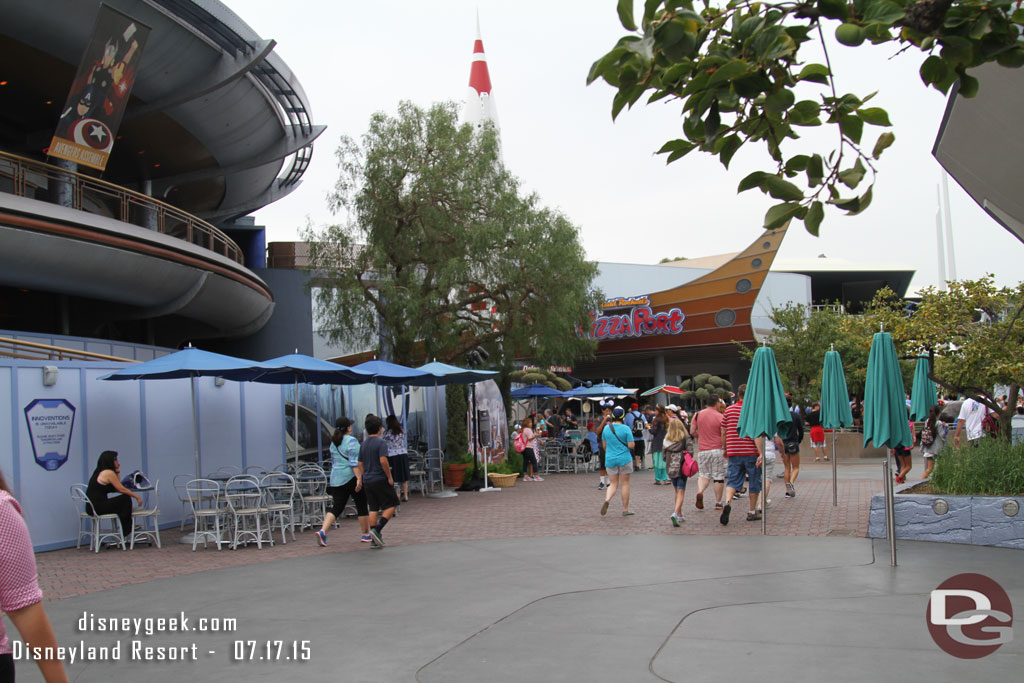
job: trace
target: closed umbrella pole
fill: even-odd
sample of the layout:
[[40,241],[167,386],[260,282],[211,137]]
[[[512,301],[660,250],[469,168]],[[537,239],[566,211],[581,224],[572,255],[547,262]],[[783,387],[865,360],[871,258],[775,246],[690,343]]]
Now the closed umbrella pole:
[[836,441],[838,428],[852,425],[852,414],[848,399],[848,392],[840,354],[833,349],[825,354],[822,376],[821,408],[820,415],[823,428],[832,429],[832,468],[833,490],[833,507],[838,505],[837,470]]

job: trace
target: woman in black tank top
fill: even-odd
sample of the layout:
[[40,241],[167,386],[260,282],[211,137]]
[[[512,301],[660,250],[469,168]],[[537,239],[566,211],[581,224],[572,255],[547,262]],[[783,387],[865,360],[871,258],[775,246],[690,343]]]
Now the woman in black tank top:
[[[140,507],[143,499],[138,494],[128,490],[121,483],[119,477],[120,466],[115,451],[107,450],[100,455],[97,465],[88,483],[86,494],[93,508],[98,515],[111,514],[117,514],[121,522],[122,530],[126,538],[132,531],[132,512],[130,496],[135,498]],[[119,492],[125,495],[118,495],[108,499],[108,495],[115,492]]]

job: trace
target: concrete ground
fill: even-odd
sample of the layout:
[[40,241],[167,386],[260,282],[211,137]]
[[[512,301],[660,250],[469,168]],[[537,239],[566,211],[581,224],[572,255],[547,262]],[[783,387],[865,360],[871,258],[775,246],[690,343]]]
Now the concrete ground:
[[[899,541],[899,567],[890,568],[887,542],[827,534],[840,513],[831,509],[831,476],[819,465],[794,499],[777,502],[776,531],[800,527],[785,516],[819,518],[810,527],[816,534],[759,536],[760,525],[738,520],[722,528],[714,511],[696,512],[688,495],[689,528],[674,529],[666,522],[671,488],[651,486],[648,473],[635,476],[635,517],[596,514],[602,495],[592,488],[594,475],[559,475],[499,493],[460,494],[456,499],[413,500],[385,532],[388,548],[373,551],[351,539],[352,519],[331,535],[329,549],[319,549],[308,531],[295,543],[262,550],[190,552],[176,547],[94,553],[70,550],[39,555],[41,581],[54,581],[53,566],[108,580],[104,586],[66,581],[79,593],[55,601],[50,587],[46,607],[62,645],[110,646],[121,642],[120,660],[70,665],[75,681],[148,681],[281,679],[347,681],[721,681],[752,678],[768,681],[1019,681],[1024,649],[1017,639],[982,660],[960,660],[941,652],[928,635],[925,614],[930,591],[954,574],[977,571],[999,581],[1015,605],[1024,605],[1024,556],[1016,550]],[[183,612],[194,629],[202,618],[237,619],[234,631],[134,634],[79,630],[81,616],[147,618],[172,617]],[[144,647],[195,647],[196,662],[133,661],[132,640]],[[866,496],[881,488],[877,481],[843,478],[844,514],[860,513]],[[19,682],[41,680],[33,664],[18,663]],[[108,571],[115,562],[139,571],[131,583]],[[867,525],[864,517],[844,522],[858,531]],[[850,465],[869,474],[879,464]],[[461,532],[484,528],[486,537]]]

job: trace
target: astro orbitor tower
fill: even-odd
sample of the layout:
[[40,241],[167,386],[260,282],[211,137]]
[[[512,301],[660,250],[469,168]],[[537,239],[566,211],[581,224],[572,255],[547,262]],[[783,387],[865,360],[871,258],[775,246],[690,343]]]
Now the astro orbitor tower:
[[474,46],[470,77],[463,113],[463,121],[479,128],[486,122],[491,122],[500,134],[497,114],[479,23],[479,17],[477,17],[477,28]]

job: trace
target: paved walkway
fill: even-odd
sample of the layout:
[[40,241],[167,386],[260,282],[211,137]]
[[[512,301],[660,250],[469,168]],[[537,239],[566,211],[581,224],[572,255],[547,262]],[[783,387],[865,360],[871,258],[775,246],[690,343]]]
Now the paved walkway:
[[[38,556],[50,617],[62,646],[109,647],[107,660],[78,662],[68,666],[73,681],[277,680],[471,682],[540,681],[829,681],[1018,681],[1024,653],[1021,637],[981,660],[958,660],[940,651],[931,640],[924,620],[930,591],[952,575],[973,570],[998,580],[1018,607],[1024,604],[1023,554],[1016,550],[900,541],[898,568],[889,567],[887,543],[865,539],[868,498],[880,481],[868,478],[879,466],[860,462],[841,468],[840,505],[832,509],[830,470],[823,465],[808,467],[796,498],[775,503],[770,537],[758,536],[760,524],[738,520],[723,529],[713,510],[687,512],[690,520],[681,530],[669,525],[671,488],[652,486],[649,471],[636,477],[634,517],[598,516],[600,499],[593,475],[559,475],[499,493],[462,494],[454,499],[414,499],[385,533],[390,547],[375,551],[353,540],[354,520],[345,520],[323,550],[308,531],[295,543],[263,550],[197,551],[169,542],[163,550],[50,552]],[[128,623],[141,634],[99,630],[97,619],[155,619],[185,615],[192,631],[146,633],[146,621]],[[41,680],[32,663],[18,663],[18,681]],[[200,619],[236,620],[202,632]],[[835,537],[834,530],[852,530],[858,537]]]
[[[652,470],[631,475],[631,507],[636,516],[624,518],[617,498],[606,517],[598,515],[604,493],[596,489],[597,474],[553,474],[541,482],[521,482],[501,492],[463,493],[454,498],[432,499],[413,494],[385,535],[390,546],[458,540],[585,535],[669,534],[674,535],[761,535],[761,522],[746,522],[747,499],[734,502],[732,520],[726,528],[720,525],[709,488],[704,511],[694,509],[696,484],[691,482],[684,509],[687,521],[678,530],[669,523],[674,498],[671,486],[654,486]],[[272,548],[245,547],[235,550],[197,549],[178,544],[178,529],[162,531],[163,549],[139,546],[133,551],[102,550],[99,554],[73,549],[41,553],[37,558],[40,583],[48,601],[104,590],[113,585],[123,585],[211,570],[320,554],[368,550],[360,541],[355,519],[345,519],[329,536],[329,548],[319,548],[311,531],[296,534],[297,542],[278,543]],[[832,507],[831,466],[806,465],[801,472],[796,499],[785,499],[782,480],[775,479],[770,497],[768,533],[777,536],[866,536],[870,496],[881,489],[879,465],[858,462],[840,465],[839,506]]]

